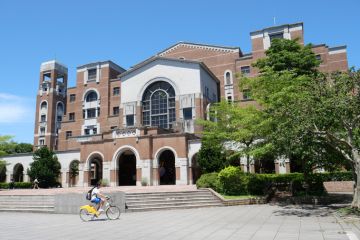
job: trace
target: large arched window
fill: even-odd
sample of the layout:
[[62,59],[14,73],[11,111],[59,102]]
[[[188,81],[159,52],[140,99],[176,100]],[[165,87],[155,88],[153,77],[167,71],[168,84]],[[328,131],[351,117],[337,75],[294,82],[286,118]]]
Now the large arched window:
[[173,88],[169,83],[163,81],[159,81],[150,85],[145,91],[142,100],[143,126],[157,126],[163,128],[171,128],[172,124],[175,120],[175,92]]
[[98,98],[97,93],[95,91],[91,91],[87,94],[86,98],[86,102],[92,102],[97,100]]

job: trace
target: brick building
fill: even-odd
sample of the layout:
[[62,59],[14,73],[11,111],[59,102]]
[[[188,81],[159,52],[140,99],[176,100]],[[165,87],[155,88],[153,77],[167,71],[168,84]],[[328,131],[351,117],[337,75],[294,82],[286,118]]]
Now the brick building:
[[[62,166],[61,182],[63,186],[75,185],[84,186],[93,184],[101,179],[107,179],[112,186],[127,185],[139,185],[144,182],[149,185],[176,184],[193,184],[199,175],[196,162],[196,155],[201,145],[200,138],[201,128],[195,124],[195,120],[205,118],[209,104],[218,101],[222,98],[231,101],[238,101],[240,105],[255,104],[248,90],[240,91],[235,73],[241,73],[250,77],[256,76],[259,72],[250,65],[263,56],[274,38],[299,39],[300,44],[304,43],[302,22],[266,28],[251,33],[252,52],[243,54],[239,47],[230,47],[180,42],[127,70],[110,61],[98,62],[82,65],[77,68],[76,87],[67,87],[67,67],[56,61],[41,63],[35,122],[34,139],[35,148],[45,145],[56,151]],[[320,70],[326,72],[348,69],[346,46],[330,47],[322,44],[313,46],[313,51],[322,62]],[[7,174],[7,181],[12,176],[16,179],[27,178],[22,171],[27,168],[32,160],[30,156],[12,156],[5,158],[11,165]],[[290,172],[289,161],[278,159],[273,162],[274,171],[278,173]],[[79,161],[80,174],[72,180],[68,172],[71,161]]]

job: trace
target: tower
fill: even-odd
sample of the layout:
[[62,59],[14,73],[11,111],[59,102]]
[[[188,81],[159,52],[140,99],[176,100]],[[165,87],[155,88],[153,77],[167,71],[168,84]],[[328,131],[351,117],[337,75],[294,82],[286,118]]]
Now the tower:
[[34,147],[37,148],[42,146],[46,146],[52,150],[57,150],[58,135],[64,115],[66,111],[66,101],[68,68],[55,60],[41,63],[39,85],[36,104],[35,126],[34,135]]

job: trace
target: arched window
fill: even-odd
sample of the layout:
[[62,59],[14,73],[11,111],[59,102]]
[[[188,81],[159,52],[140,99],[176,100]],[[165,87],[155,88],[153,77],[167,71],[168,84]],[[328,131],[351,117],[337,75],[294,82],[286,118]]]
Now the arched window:
[[142,102],[143,124],[145,126],[157,126],[163,128],[171,128],[172,124],[175,120],[175,92],[173,88],[169,83],[163,81],[159,81],[150,85],[145,91],[143,95]]
[[64,108],[63,103],[59,102],[58,102],[57,106],[56,115],[57,116],[56,119],[57,122],[61,122],[62,120],[62,119],[64,112]]
[[40,106],[41,110],[47,110],[47,101],[46,103],[45,101],[41,103],[41,108]]
[[225,74],[225,84],[228,85],[232,84],[232,79],[231,72],[230,71],[226,71]]
[[97,93],[94,91],[92,91],[88,93],[86,97],[86,102],[92,102],[97,100],[98,98]]

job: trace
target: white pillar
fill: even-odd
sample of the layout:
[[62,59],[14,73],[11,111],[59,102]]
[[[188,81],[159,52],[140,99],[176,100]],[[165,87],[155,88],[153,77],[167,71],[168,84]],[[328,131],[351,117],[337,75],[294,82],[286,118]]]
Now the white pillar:
[[175,162],[175,166],[176,168],[179,167],[180,169],[180,179],[178,180],[176,180],[176,185],[187,185],[188,183],[188,159],[186,158],[177,158]]
[[147,185],[151,185],[151,176],[152,164],[152,160],[148,159],[145,160],[141,160],[142,164],[141,169],[141,175],[142,173],[140,184],[141,186],[141,182],[146,179]]

